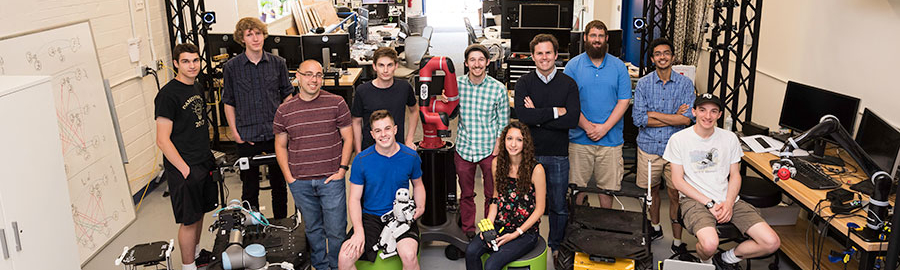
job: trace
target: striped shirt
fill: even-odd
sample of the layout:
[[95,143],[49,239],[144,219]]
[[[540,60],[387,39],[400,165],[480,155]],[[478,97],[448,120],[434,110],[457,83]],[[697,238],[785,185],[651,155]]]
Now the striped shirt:
[[460,100],[460,115],[456,151],[465,160],[471,162],[477,162],[487,157],[491,154],[503,128],[509,123],[509,104],[507,92],[504,85],[490,76],[486,76],[482,83],[476,85],[469,80],[468,75],[462,75],[457,77]]
[[[675,114],[682,103],[692,107],[695,97],[693,83],[689,78],[673,71],[669,81],[664,84],[655,71],[639,79],[634,96],[633,113],[634,125],[639,128],[639,134],[637,138],[638,147],[643,151],[650,154],[662,156],[670,137],[687,126],[681,126],[647,127],[648,119],[647,112],[651,111],[668,114]],[[695,118],[689,108],[683,115],[689,118]]]
[[289,81],[285,60],[281,57],[265,52],[257,64],[253,64],[244,53],[225,63],[223,70],[224,88],[222,95],[223,103],[233,106],[235,110],[235,123],[238,133],[244,141],[258,142],[273,140],[274,134],[271,129],[274,115],[276,110],[285,98],[295,90]]
[[311,101],[304,101],[298,97],[292,98],[280,106],[275,114],[273,127],[275,134],[288,133],[288,162],[291,174],[296,180],[305,180],[322,179],[338,172],[341,159],[343,142],[339,129],[351,125],[351,119],[349,110],[343,98],[321,90],[319,96]]

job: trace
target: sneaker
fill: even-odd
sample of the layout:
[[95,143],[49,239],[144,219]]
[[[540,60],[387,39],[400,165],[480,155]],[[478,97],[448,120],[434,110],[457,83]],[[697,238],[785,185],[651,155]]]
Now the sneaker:
[[651,225],[651,230],[650,235],[651,241],[654,241],[663,237],[663,233],[662,228],[661,226],[659,230],[654,229]]
[[681,261],[692,262],[700,262],[700,259],[695,256],[694,256],[687,250],[687,246],[685,243],[681,243],[681,244],[677,246],[673,244],[670,248],[673,253],[673,254],[678,255],[677,259]]
[[733,264],[727,263],[721,258],[722,252],[719,252],[714,255],[712,259],[713,263],[716,267],[717,270],[741,270],[741,266],[737,263]]
[[476,232],[472,231],[468,232],[465,232],[466,237],[470,240],[471,240],[476,236]]
[[200,253],[199,254],[195,260],[195,265],[199,267],[206,266],[210,263],[212,258],[212,254],[211,252],[206,250],[207,249],[201,249]]

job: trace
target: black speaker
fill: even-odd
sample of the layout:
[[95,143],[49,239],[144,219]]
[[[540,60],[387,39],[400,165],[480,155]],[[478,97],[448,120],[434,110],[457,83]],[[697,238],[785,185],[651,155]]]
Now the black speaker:
[[749,121],[748,121],[743,124],[742,131],[742,132],[745,136],[760,135],[764,135],[768,136],[769,132],[769,128]]

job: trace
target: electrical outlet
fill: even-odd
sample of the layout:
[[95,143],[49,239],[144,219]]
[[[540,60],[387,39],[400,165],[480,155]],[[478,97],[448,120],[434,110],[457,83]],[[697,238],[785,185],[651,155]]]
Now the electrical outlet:
[[157,61],[156,65],[157,63],[156,70],[158,71],[163,69],[164,68],[164,64],[163,60],[157,60]]
[[144,9],[145,5],[145,4],[144,0],[134,0],[135,2],[135,7],[136,11],[140,11]]

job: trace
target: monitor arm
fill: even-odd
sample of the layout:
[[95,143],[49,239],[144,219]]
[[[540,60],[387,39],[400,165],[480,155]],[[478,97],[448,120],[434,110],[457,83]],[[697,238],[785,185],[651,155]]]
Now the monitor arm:
[[[443,57],[429,57],[423,58],[420,62],[419,76],[421,84],[419,87],[419,95],[420,113],[423,129],[423,140],[419,145],[420,148],[431,149],[436,149],[444,146],[444,142],[440,138],[450,136],[450,119],[455,118],[459,112],[459,94],[453,64],[450,58]],[[445,73],[443,89],[443,93],[436,91],[429,91],[432,81],[433,72],[437,70],[441,70]],[[439,100],[440,95],[446,96],[446,100]]]
[[889,204],[888,200],[892,183],[891,176],[879,168],[869,155],[854,141],[835,116],[825,115],[820,119],[820,123],[798,136],[789,139],[779,153],[780,160],[774,162],[772,166],[775,182],[791,178],[797,173],[790,158],[794,149],[798,149],[799,145],[812,140],[829,136],[843,149],[849,154],[874,185],[874,191],[870,199],[869,213],[867,219],[867,229],[880,230],[885,225]]

